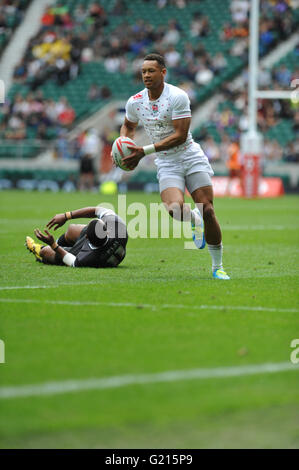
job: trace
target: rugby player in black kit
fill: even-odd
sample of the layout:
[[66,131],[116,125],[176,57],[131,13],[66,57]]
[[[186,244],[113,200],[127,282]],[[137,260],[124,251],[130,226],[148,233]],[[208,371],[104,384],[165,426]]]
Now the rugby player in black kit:
[[[111,210],[100,206],[95,207],[88,207],[68,212],[55,215],[48,223],[43,234],[38,228],[34,231],[37,238],[48,246],[43,245],[35,242],[31,237],[27,236],[25,245],[35,256],[37,260],[46,264],[63,265],[75,267],[92,267],[96,268],[115,267],[123,260],[126,254],[126,245],[128,240],[128,236],[125,223],[120,217]],[[70,224],[66,232],[55,241],[54,237],[49,233],[48,229],[54,228],[54,231],[58,228],[65,224],[66,221],[77,218],[90,218],[94,219],[88,225],[76,224]]]

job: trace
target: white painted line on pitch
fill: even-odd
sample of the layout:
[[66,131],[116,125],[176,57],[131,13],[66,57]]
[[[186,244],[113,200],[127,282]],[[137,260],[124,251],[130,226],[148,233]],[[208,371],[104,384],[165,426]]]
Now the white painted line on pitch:
[[100,284],[100,282],[96,282],[90,281],[92,282],[83,282],[65,283],[61,283],[57,285],[50,285],[44,286],[46,285],[36,286],[32,285],[18,286],[0,286],[0,290],[11,290],[32,289],[45,289],[58,288],[61,286],[74,286],[78,285],[82,286],[87,285],[96,285]]
[[288,230],[293,228],[298,229],[295,227],[291,227],[280,225],[225,225],[225,224],[221,226],[222,229],[227,231],[232,230],[248,231],[263,230],[284,230],[288,229]]
[[47,396],[84,391],[110,389],[133,385],[139,385],[161,383],[199,379],[208,379],[236,377],[259,374],[275,373],[285,371],[295,371],[299,372],[299,367],[289,362],[281,363],[270,363],[255,365],[202,369],[181,370],[147,374],[126,375],[102,378],[79,379],[25,385],[0,387],[0,399],[5,399],[20,398],[38,396]]
[[204,310],[208,309],[219,310],[236,310],[255,311],[295,313],[299,313],[299,309],[287,308],[282,308],[254,306],[237,306],[215,305],[207,305],[169,304],[158,304],[160,305],[140,303],[120,302],[109,302],[87,301],[51,300],[29,299],[18,299],[0,298],[0,302],[9,303],[21,303],[44,304],[59,305],[82,306],[96,306],[119,307],[148,308],[156,310],[160,308],[165,309],[169,308],[172,309],[179,308],[177,309],[198,310]]

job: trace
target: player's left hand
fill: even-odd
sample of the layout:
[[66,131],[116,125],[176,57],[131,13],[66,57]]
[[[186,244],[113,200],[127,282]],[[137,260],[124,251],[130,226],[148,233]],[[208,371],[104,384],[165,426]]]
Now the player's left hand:
[[137,166],[139,162],[144,156],[144,152],[143,147],[131,146],[127,146],[128,149],[132,149],[132,153],[128,156],[123,158],[122,162],[128,169],[132,170],[137,167]]
[[37,238],[47,244],[51,246],[54,242],[55,241],[53,235],[50,234],[46,229],[44,230],[46,234],[46,235],[39,230],[40,229],[35,229],[34,232]]

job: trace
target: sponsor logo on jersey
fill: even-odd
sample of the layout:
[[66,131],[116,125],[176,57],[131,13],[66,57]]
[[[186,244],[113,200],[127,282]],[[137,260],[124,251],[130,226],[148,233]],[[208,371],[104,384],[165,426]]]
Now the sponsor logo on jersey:
[[142,98],[142,94],[139,93],[135,95],[133,97],[134,100]]

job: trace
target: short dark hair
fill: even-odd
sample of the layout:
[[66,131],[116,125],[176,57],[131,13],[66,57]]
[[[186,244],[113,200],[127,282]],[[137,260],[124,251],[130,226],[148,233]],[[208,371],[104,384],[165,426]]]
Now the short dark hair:
[[148,60],[153,61],[157,61],[161,68],[166,68],[165,60],[163,56],[161,54],[155,53],[149,53],[151,54],[147,54],[144,58],[144,61]]
[[107,227],[105,223],[101,220],[99,219],[94,219],[88,224],[86,233],[87,237],[92,244],[98,247],[100,247],[104,245],[107,239]]

